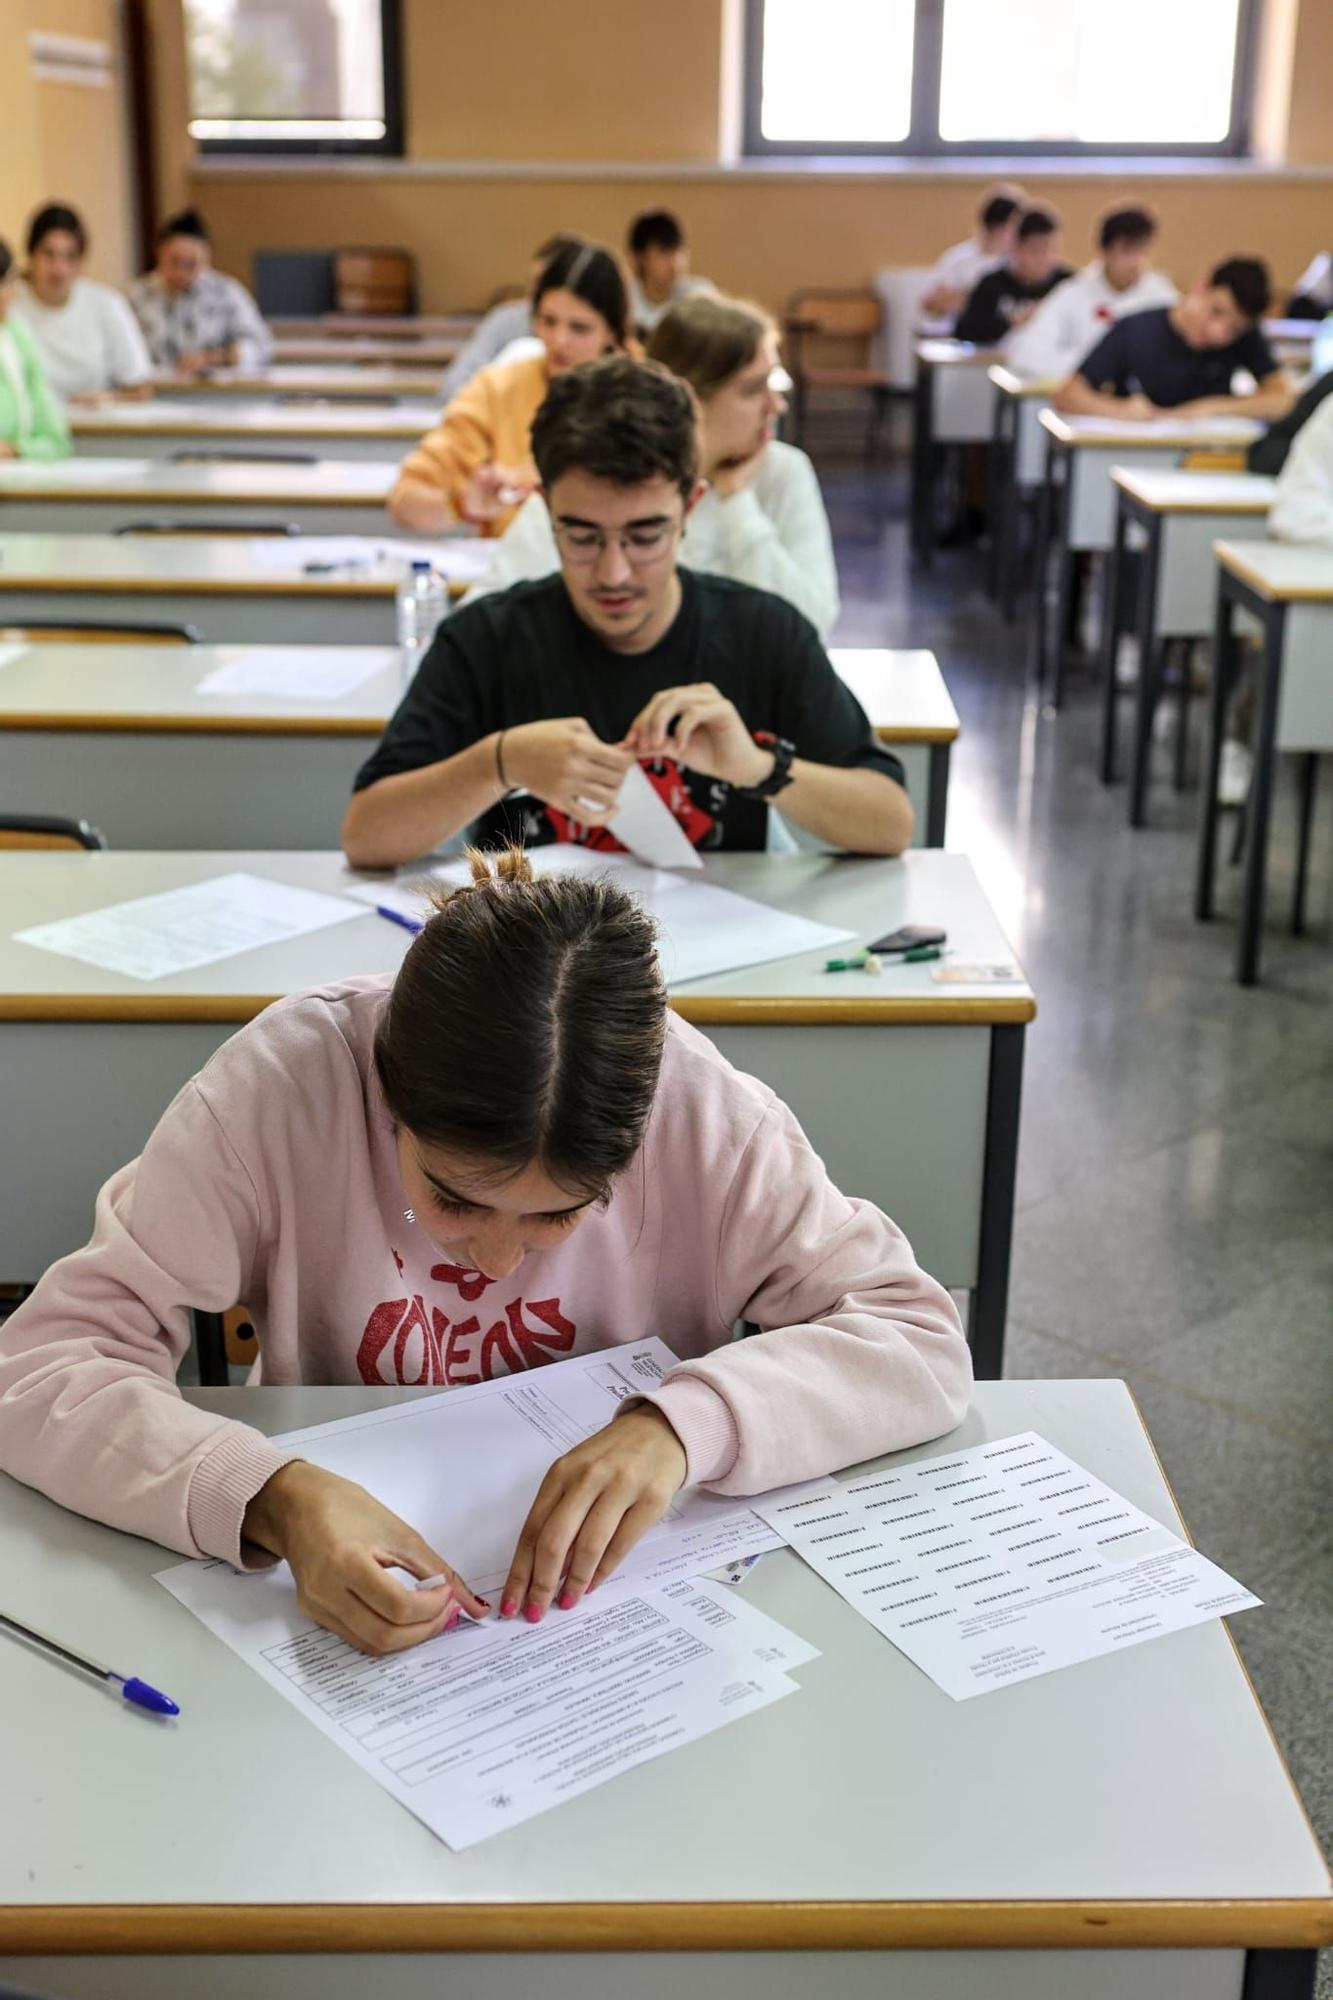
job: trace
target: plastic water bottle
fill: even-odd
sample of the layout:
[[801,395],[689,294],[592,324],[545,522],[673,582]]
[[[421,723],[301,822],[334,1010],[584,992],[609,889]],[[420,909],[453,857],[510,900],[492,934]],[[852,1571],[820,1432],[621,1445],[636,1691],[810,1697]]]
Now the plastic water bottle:
[[1313,337],[1311,352],[1311,372],[1313,378],[1318,379],[1333,369],[1333,312],[1323,319]]
[[399,589],[397,599],[397,631],[402,685],[405,689],[410,683],[448,608],[447,590],[428,559],[414,559]]

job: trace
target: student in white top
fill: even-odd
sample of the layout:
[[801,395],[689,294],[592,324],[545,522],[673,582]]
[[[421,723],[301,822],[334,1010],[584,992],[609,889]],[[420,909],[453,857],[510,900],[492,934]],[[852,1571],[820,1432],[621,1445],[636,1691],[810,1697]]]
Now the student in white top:
[[988,190],[979,209],[976,235],[943,251],[932,270],[929,285],[921,300],[921,311],[930,318],[953,320],[963,307],[980,279],[1003,265],[1014,248],[1019,220],[1027,199],[1023,190],[1014,184],[997,184]]
[[1333,550],[1333,393],[1324,399],[1298,433],[1279,479],[1268,525],[1270,535],[1279,540],[1321,544]]
[[1179,295],[1170,280],[1150,267],[1157,220],[1148,208],[1134,206],[1113,210],[1102,219],[1098,233],[1098,257],[1051,293],[1005,341],[1006,360],[1013,371],[1029,380],[1064,380],[1095,347],[1114,320],[1152,308],[1173,305]]
[[691,293],[714,289],[707,279],[690,274],[690,254],[682,223],[667,210],[653,210],[638,215],[629,228],[628,247],[631,265],[630,296],[632,321],[643,335],[650,332],[670,306]]
[[548,263],[563,249],[584,244],[586,239],[574,232],[561,232],[548,237],[533,253],[527,289],[520,298],[506,300],[490,308],[443,374],[440,385],[440,399],[447,404],[481,368],[495,361],[518,358],[508,351],[518,342],[535,338],[533,319],[532,294]]
[[[647,355],[693,387],[701,409],[701,471],[709,487],[690,515],[679,557],[684,566],[767,590],[796,606],[823,635],[833,625],[840,605],[830,529],[814,469],[803,451],[775,439],[775,426],[786,407],[776,325],[759,306],[701,293],[671,306],[648,341]],[[487,574],[469,594],[470,599],[557,572],[559,557],[543,494],[531,495],[499,543]]]
[[1333,311],[1333,253],[1325,252],[1316,256],[1297,281],[1287,306],[1288,317],[1320,319]]
[[27,271],[17,290],[14,309],[34,334],[48,382],[65,401],[84,404],[110,400],[137,400],[151,395],[151,364],[144,340],[128,302],[112,288],[80,275],[88,247],[87,232],[77,211],[60,204],[47,204],[33,216],[26,235]]

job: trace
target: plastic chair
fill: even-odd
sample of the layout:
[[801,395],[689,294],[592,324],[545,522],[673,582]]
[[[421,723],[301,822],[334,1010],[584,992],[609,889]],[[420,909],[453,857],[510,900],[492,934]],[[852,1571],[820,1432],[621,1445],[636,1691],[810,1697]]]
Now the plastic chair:
[[84,820],[54,816],[0,813],[0,850],[105,850],[107,843],[102,833]]
[[194,1309],[191,1318],[201,1387],[228,1387],[230,1382],[229,1369],[231,1365],[250,1367],[258,1353],[258,1340],[246,1307],[238,1304],[223,1314]]
[[809,344],[819,342],[821,355],[832,346],[863,357],[882,328],[882,306],[875,294],[865,289],[824,291],[804,290],[791,295],[783,322],[789,370],[793,379],[793,407],[796,442],[803,442],[809,393],[813,389],[847,389],[868,392],[871,402],[866,438],[867,455],[873,454],[888,407],[892,385],[885,371],[862,360],[833,362],[809,359]]
[[198,644],[202,635],[193,624],[154,623],[131,625],[93,620],[57,620],[25,619],[23,623],[0,627],[0,643],[30,642],[67,643],[93,642],[166,644],[171,643]]

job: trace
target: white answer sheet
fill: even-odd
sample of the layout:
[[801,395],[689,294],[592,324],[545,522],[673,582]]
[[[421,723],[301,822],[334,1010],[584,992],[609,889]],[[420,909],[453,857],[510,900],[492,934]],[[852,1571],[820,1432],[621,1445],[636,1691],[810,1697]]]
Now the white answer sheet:
[[0,644],[0,667],[4,667],[25,656],[31,649],[25,641]]
[[[825,952],[852,939],[853,931],[818,923],[689,876],[644,865],[631,856],[604,852],[565,842],[531,849],[528,856],[535,874],[568,873],[608,875],[639,900],[659,928],[659,952],[668,983],[676,984],[808,952]],[[396,884],[359,886],[347,892],[361,900],[420,920],[429,910],[419,867],[407,869]],[[462,885],[471,879],[467,862],[441,863],[431,870],[430,880]]]
[[14,940],[143,981],[155,980],[361,916],[363,908],[347,899],[329,896],[237,871],[182,888],[117,904],[15,933]]
[[1259,1600],[1181,1539],[1032,1432],[946,1456],[838,1482],[830,1479],[759,1499],[755,1506],[814,1569],[948,1694],[960,1700],[1259,1604]]
[[397,662],[397,651],[390,648],[360,649],[284,646],[272,648],[254,647],[217,666],[197,683],[197,692],[207,695],[226,696],[253,694],[297,700],[339,699]]
[[631,854],[659,869],[701,869],[702,860],[688,839],[680,823],[650,782],[641,765],[635,763],[628,768],[621,786],[617,808],[609,823],[611,832]]

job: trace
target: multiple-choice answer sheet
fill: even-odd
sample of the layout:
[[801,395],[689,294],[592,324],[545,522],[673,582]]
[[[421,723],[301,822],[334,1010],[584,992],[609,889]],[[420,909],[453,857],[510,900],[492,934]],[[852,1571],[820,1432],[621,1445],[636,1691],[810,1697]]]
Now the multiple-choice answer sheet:
[[1259,1604],[1259,1600],[1174,1534],[1032,1432],[937,1458],[763,1497],[755,1506],[818,1574],[950,1695],[960,1700]]
[[397,652],[392,648],[284,647],[251,647],[218,665],[198,682],[198,693],[215,696],[256,695],[299,700],[339,699],[397,662]]
[[144,981],[166,977],[364,915],[358,903],[236,871],[182,888],[132,900],[15,932],[15,941]]
[[[451,1847],[463,1848],[795,1690],[787,1672],[818,1654],[726,1586],[701,1580],[704,1569],[779,1545],[781,1538],[744,1503],[687,1491],[594,1597],[569,1614],[552,1611],[543,1623],[469,1621],[407,1653],[374,1661],[302,1616],[288,1566],[245,1575],[218,1561],[186,1563],[159,1574],[162,1585]],[[581,1357],[286,1435],[303,1457],[360,1482],[414,1526],[485,1595],[498,1591],[532,1497],[552,1460],[603,1426],[625,1399],[652,1387],[673,1362],[669,1349],[655,1340]]]

